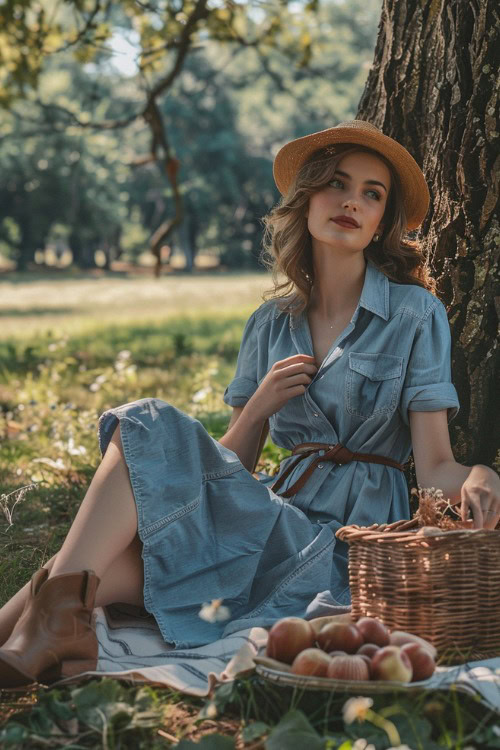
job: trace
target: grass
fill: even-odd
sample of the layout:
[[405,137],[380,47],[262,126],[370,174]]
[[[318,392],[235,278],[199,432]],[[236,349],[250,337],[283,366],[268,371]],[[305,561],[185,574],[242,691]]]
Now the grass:
[[[95,279],[60,276],[55,279],[16,277],[0,282],[0,316],[3,334],[0,343],[0,493],[12,519],[0,514],[0,605],[59,549],[99,460],[96,432],[98,415],[108,407],[150,395],[161,397],[200,419],[214,438],[224,433],[231,411],[222,401],[223,390],[232,377],[243,325],[251,310],[259,304],[261,291],[269,285],[265,276],[257,275],[173,276],[160,279],[102,277]],[[254,675],[222,687],[208,703],[166,689],[131,686],[109,679],[95,680],[77,687],[34,691],[25,694],[3,693],[1,708],[0,746],[16,748],[189,748],[190,742],[202,740],[201,748],[264,748],[268,750],[323,747],[362,750],[363,738],[377,750],[390,747],[387,733],[370,722],[344,723],[342,709],[348,695],[309,693],[272,686]],[[500,748],[500,720],[470,697],[455,693],[421,693],[413,700],[395,695],[376,696],[373,711],[396,725],[401,739],[414,749]],[[273,471],[284,453],[268,444],[262,460],[266,470]],[[14,507],[19,488],[34,485]]]

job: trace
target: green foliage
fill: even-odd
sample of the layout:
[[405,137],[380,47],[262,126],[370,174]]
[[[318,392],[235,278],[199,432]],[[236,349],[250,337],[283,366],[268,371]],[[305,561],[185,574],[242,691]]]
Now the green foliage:
[[176,747],[180,750],[189,750],[192,748],[199,748],[199,750],[234,750],[235,746],[235,742],[234,739],[218,734],[211,734],[202,738],[198,743],[183,739]]
[[297,710],[292,710],[286,714],[274,728],[266,742],[266,750],[281,750],[286,747],[289,750],[302,750],[306,747],[310,750],[324,750],[325,746],[325,739],[319,736],[302,712]]
[[[264,750],[300,750],[307,748],[322,750],[360,750],[368,744],[377,750],[395,749],[399,744],[415,750],[463,750],[467,747],[476,750],[485,750],[498,747],[500,736],[500,722],[498,714],[485,708],[474,697],[454,691],[423,691],[409,695],[393,692],[373,696],[373,712],[377,725],[361,714],[354,722],[345,711],[347,702],[353,698],[347,693],[309,690],[273,685],[254,674],[234,683],[219,686],[200,712],[200,718],[235,713],[245,721],[243,736],[248,743],[254,738],[265,737]],[[383,723],[392,725],[391,733],[400,740],[392,742]]]
[[[64,228],[66,236],[55,250],[72,249],[74,263],[84,268],[95,265],[95,252],[102,251],[107,264],[119,257],[135,260],[148,250],[150,236],[172,212],[172,190],[159,166],[150,160],[151,138],[141,117],[145,95],[175,63],[179,42],[195,3],[154,2],[146,8],[132,0],[112,4],[73,2],[59,4],[26,0],[20,4],[9,1],[0,6],[0,83],[3,75],[5,111],[0,126],[0,202],[9,223],[0,224],[0,250],[24,269],[34,260],[36,251],[52,244],[54,224]],[[180,161],[179,179],[184,211],[183,223],[166,241],[185,255],[189,269],[200,250],[219,255],[225,267],[257,268],[263,218],[278,197],[272,178],[272,156],[280,142],[354,116],[373,54],[381,0],[353,0],[314,2],[299,4],[276,1],[265,4],[209,3],[195,27],[187,54],[163,98],[158,101],[172,152]],[[141,74],[119,71],[120,54],[112,51],[127,38],[133,41]],[[135,121],[125,130],[119,124],[131,118]],[[88,127],[93,123],[106,123],[102,128]]]
[[[60,546],[99,461],[96,433],[97,416],[106,408],[154,393],[200,419],[215,438],[224,433],[230,410],[222,405],[222,391],[232,375],[246,313],[226,307],[217,314],[172,318],[167,321],[75,328],[71,337],[56,330],[0,342],[0,433],[4,438],[0,443],[0,494],[11,492],[33,480],[38,484],[14,510],[12,527],[0,515],[0,604],[7,600]],[[31,706],[12,705],[10,694],[2,693],[4,723],[0,730],[0,746],[8,750],[38,750],[42,748],[159,750],[168,746],[157,730],[169,726],[169,708],[180,701],[179,695],[165,689],[124,685],[108,678],[83,684],[38,691]],[[316,692],[279,687],[254,676],[221,685],[203,706],[201,700],[182,697],[201,711],[194,723],[201,734],[210,718],[209,731],[213,731],[213,718],[233,719],[245,744],[263,742],[265,750],[328,748],[358,750],[362,738],[379,750],[391,747],[385,730],[367,720],[345,723],[343,709],[349,694]],[[500,748],[500,719],[471,697],[452,691],[403,696],[397,692],[374,696],[373,712],[394,726],[402,741],[415,750],[464,750],[467,746],[482,750]],[[219,731],[196,742],[181,737],[177,747],[222,750],[236,747],[234,739],[222,735],[222,723]],[[283,452],[270,445],[265,448],[264,466],[269,472],[276,468]]]
[[37,704],[29,709],[15,714],[0,731],[0,746],[5,749],[32,750],[49,747],[82,748],[98,747],[129,749],[151,748],[151,732],[161,720],[162,710],[158,696],[149,686],[130,691],[115,680],[90,681],[82,687],[55,689],[39,692]]

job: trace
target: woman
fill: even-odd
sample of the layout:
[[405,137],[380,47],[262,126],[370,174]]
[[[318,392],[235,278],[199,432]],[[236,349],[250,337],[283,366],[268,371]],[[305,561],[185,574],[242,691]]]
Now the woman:
[[[418,483],[439,488],[454,502],[461,502],[463,518],[472,509],[475,527],[494,528],[500,516],[500,478],[483,464],[469,467],[454,462],[446,422],[458,412],[458,399],[450,378],[450,334],[445,309],[432,292],[434,288],[417,245],[404,239],[405,230],[418,227],[427,212],[429,195],[423,174],[407,150],[368,123],[354,120],[284,145],[274,161],[274,176],[284,199],[267,218],[267,242],[274,258],[274,270],[287,278],[246,323],[235,376],[223,399],[234,408],[228,430],[218,443],[209,436],[201,424],[161,400],[145,399],[110,410],[101,416],[99,437],[103,458],[60,552],[0,612],[0,687],[48,681],[96,667],[97,645],[92,623],[92,607],[120,601],[144,605],[155,617],[165,640],[179,647],[197,646],[250,625],[266,626],[284,615],[303,616],[317,593],[322,591],[331,603],[349,604],[346,545],[335,538],[335,531],[344,524],[382,523],[409,517],[408,493],[402,467],[413,447]],[[294,451],[281,465],[278,478],[252,474],[269,425],[274,443]],[[228,624],[208,624],[197,616],[203,601],[222,598],[232,614]]]

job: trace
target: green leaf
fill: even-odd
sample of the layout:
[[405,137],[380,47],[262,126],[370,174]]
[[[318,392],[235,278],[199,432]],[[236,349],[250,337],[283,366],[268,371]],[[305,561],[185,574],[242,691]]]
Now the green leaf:
[[68,720],[74,717],[74,711],[67,701],[60,700],[61,696],[61,692],[57,690],[53,690],[46,694],[45,699],[43,703],[45,710],[59,719]]
[[117,681],[109,680],[104,680],[100,681],[94,681],[82,687],[72,690],[72,698],[78,711],[93,707],[100,706],[104,703],[120,701],[123,699],[123,689]]
[[303,713],[295,709],[288,712],[274,728],[265,743],[266,750],[305,750],[324,750],[326,740],[318,735]]
[[256,721],[243,728],[242,734],[242,738],[245,743],[248,743],[260,738],[261,737],[270,730],[269,724],[260,721]]
[[197,748],[200,750],[234,750],[235,746],[235,739],[216,734],[204,736],[199,742],[193,742],[189,740],[183,740],[176,746],[178,750],[190,750],[193,748]]
[[414,715],[399,715],[392,716],[390,720],[394,723],[400,736],[402,744],[414,745],[416,740],[420,741],[426,748],[430,746],[430,738],[432,727],[428,720]]
[[11,747],[14,748],[19,746],[21,742],[28,738],[29,734],[29,730],[25,727],[19,724],[13,723],[9,723],[5,728],[0,731],[0,744],[2,748],[7,748]]

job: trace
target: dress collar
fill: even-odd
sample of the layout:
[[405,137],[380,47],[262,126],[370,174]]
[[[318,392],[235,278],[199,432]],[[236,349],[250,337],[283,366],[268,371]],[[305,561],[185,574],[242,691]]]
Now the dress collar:
[[[389,317],[389,279],[375,265],[371,260],[367,260],[364,282],[358,305],[376,314],[387,321]],[[305,310],[301,315],[297,316],[292,314],[290,317],[290,328],[296,328],[304,320]]]
[[367,260],[367,265],[364,283],[359,301],[359,305],[383,318],[384,320],[388,320],[389,316],[389,279],[374,265],[372,261]]

